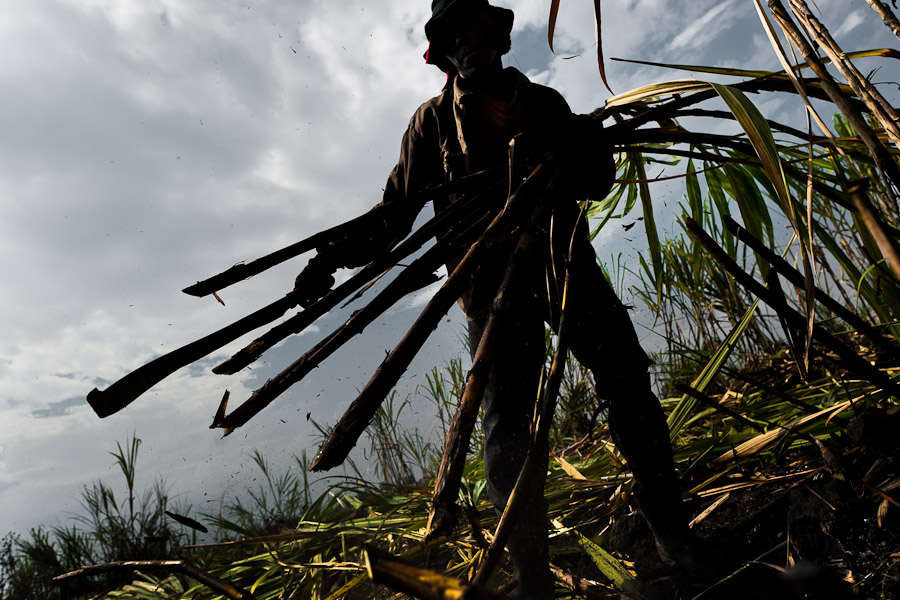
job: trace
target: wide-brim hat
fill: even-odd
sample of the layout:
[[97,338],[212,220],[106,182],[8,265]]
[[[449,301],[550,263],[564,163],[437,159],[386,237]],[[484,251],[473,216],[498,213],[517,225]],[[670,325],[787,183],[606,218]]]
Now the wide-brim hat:
[[430,43],[429,48],[424,57],[427,63],[436,65],[445,72],[449,72],[453,68],[444,55],[444,49],[435,47],[435,40],[439,35],[449,15],[460,10],[482,8],[487,9],[498,34],[503,37],[507,37],[511,34],[514,18],[514,14],[512,10],[491,5],[487,0],[432,0],[432,16],[425,25],[426,37]]
[[512,10],[491,5],[487,0],[432,0],[432,16],[425,25],[426,38],[431,42],[441,29],[443,21],[449,13],[464,9],[486,8],[490,13],[498,32],[502,35],[510,35],[513,26],[514,14]]

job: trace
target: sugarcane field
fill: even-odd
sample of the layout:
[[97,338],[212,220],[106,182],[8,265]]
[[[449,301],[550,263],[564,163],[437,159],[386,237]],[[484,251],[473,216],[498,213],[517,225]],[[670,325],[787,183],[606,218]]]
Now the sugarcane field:
[[[411,0],[382,10],[249,1],[238,8],[159,2],[149,10],[103,2],[59,22],[93,23],[64,46],[75,57],[113,24],[137,36],[117,63],[148,65],[150,33],[166,41],[192,22],[208,24],[192,47],[218,43],[258,18],[284,61],[311,61],[314,46],[323,47],[321,72],[299,81],[306,86],[351,79],[353,115],[321,101],[297,119],[271,115],[239,92],[287,76],[281,63],[257,64],[231,82],[218,61],[248,62],[252,37],[217,52],[210,78],[223,99],[150,82],[150,65],[127,84],[129,97],[154,107],[139,126],[161,131],[167,97],[252,111],[246,125],[234,124],[226,162],[192,158],[193,145],[231,127],[208,116],[189,125],[191,142],[168,160],[176,187],[201,170],[224,184],[206,186],[216,219],[244,225],[211,233],[168,216],[121,237],[156,237],[157,247],[191,245],[195,254],[116,252],[108,239],[100,266],[161,286],[149,273],[171,269],[188,287],[157,290],[186,304],[132,297],[130,282],[114,283],[106,301],[131,310],[92,329],[65,326],[84,354],[77,367],[46,365],[81,390],[76,398],[30,410],[33,418],[73,417],[65,427],[26,434],[60,446],[53,473],[70,487],[38,492],[66,500],[55,522],[10,525],[0,540],[0,599],[403,599],[851,600],[900,598],[900,122],[900,23],[896,3],[877,0],[738,0],[698,3],[676,30],[661,23],[679,3],[599,1],[580,9],[559,0]],[[284,135],[326,117],[346,128],[294,160],[269,148],[244,189],[227,179],[256,117]],[[370,83],[408,126],[390,133],[390,157],[366,147],[347,161],[340,148],[388,118],[363,98]],[[311,235],[249,233],[285,224],[273,206],[305,195],[321,199],[293,209]],[[628,28],[645,28],[666,52],[639,54],[613,43]],[[733,56],[691,53],[719,32],[748,40]],[[38,468],[35,457],[0,480],[0,495]],[[355,32],[335,42],[300,23],[316,14],[320,26]],[[172,49],[173,63],[158,63],[163,81],[195,59]],[[338,200],[350,180],[373,193],[358,203]],[[374,80],[382,70],[415,92],[403,97]],[[23,439],[29,426],[10,417],[0,437]],[[19,441],[0,448],[0,463],[11,470]],[[538,50],[548,55],[548,71],[523,65]],[[559,74],[583,68],[591,80],[575,86]],[[363,61],[350,77],[336,66],[343,60]],[[378,53],[362,31],[390,39]],[[71,465],[102,461],[89,477]],[[18,516],[37,492],[8,506]],[[324,171],[313,184],[292,171]],[[110,171],[130,158],[98,159]],[[144,325],[155,346],[139,349]],[[271,102],[288,106],[288,85]],[[319,166],[318,159],[341,162],[339,171]],[[67,305],[86,297],[74,287]],[[184,204],[185,219],[202,214]]]

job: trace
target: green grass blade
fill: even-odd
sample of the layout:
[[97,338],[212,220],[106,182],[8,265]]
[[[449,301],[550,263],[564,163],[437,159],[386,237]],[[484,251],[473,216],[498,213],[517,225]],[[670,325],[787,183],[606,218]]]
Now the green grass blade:
[[642,586],[626,568],[616,559],[597,544],[586,537],[573,528],[572,532],[592,561],[615,588],[636,599],[644,599],[648,598]]
[[[724,176],[721,170],[716,168],[712,168],[714,164],[706,162],[703,166],[707,169],[705,172],[705,178],[709,195],[712,200],[714,205],[720,216],[731,215],[729,204],[724,193]],[[725,230],[722,235],[726,250],[729,256],[735,257],[736,246],[734,236]]]
[[[686,194],[692,219],[696,222],[702,225],[704,223],[703,208],[703,202],[697,175],[694,166],[693,161],[689,159],[686,171],[688,175],[685,181],[686,185]],[[698,281],[700,277],[702,255],[700,245],[694,240],[691,241],[691,260],[693,281]]]
[[[724,166],[729,194],[737,203],[745,227],[758,239],[767,239],[770,247],[775,247],[774,230],[771,215],[764,198],[755,182],[753,175],[743,166],[729,164]],[[757,256],[757,262],[762,276],[766,278],[769,268],[768,262]]]
[[[702,393],[711,384],[737,345],[738,340],[751,323],[760,301],[756,299],[737,324],[713,354],[698,376],[694,380],[690,386]],[[692,413],[698,401],[685,394],[678,403],[670,414],[667,420],[670,432],[670,438],[674,441],[689,422]]]
[[630,153],[630,158],[634,163],[637,176],[641,183],[637,183],[643,211],[645,231],[654,272],[654,277],[658,297],[662,298],[663,288],[663,264],[658,233],[649,189],[642,155],[635,153]]

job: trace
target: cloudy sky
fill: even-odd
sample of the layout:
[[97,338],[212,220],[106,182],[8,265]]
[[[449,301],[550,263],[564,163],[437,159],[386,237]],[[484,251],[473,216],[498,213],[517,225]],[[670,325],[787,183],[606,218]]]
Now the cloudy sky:
[[[0,306],[0,531],[22,531],[77,510],[81,484],[99,477],[121,489],[109,452],[133,430],[144,440],[138,465],[138,479],[165,478],[175,495],[201,511],[214,511],[221,494],[238,493],[255,476],[246,457],[256,447],[286,468],[292,455],[314,450],[314,429],[305,417],[332,424],[414,317],[421,299],[412,299],[377,321],[354,348],[342,351],[231,437],[207,429],[223,390],[230,389],[234,405],[350,314],[336,311],[238,376],[223,379],[207,369],[242,345],[240,340],[193,368],[183,369],[123,411],[100,421],[83,399],[94,386],[102,388],[152,358],[221,327],[287,293],[306,256],[222,292],[225,306],[178,291],[239,261],[252,259],[354,216],[374,204],[397,156],[400,138],[415,107],[441,90],[444,75],[422,61],[428,0],[241,0],[34,0],[0,5],[0,246],[5,265]],[[605,0],[603,30],[606,55],[665,62],[772,68],[777,66],[750,0]],[[592,12],[588,3],[561,3],[554,58],[546,44],[547,0],[499,1],[517,11],[510,65],[564,93],[575,111],[590,112],[607,97],[594,63]],[[863,0],[819,0],[824,20],[848,50],[897,44]],[[460,354],[460,314],[455,310],[403,381],[404,391],[414,391],[428,369]],[[609,81],[616,92],[685,74],[609,62]],[[802,111],[793,99],[762,98],[758,102],[768,115],[797,119]],[[597,243],[601,257],[620,251],[633,260],[635,250],[615,235],[615,227]],[[681,195],[676,182],[654,186],[655,197],[677,202]]]

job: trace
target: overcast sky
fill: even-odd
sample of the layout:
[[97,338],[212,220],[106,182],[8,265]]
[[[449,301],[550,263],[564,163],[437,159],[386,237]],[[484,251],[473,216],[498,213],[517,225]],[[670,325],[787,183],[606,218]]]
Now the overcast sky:
[[[445,76],[423,62],[424,24],[430,13],[428,0],[263,1],[161,0],[32,0],[0,5],[0,245],[5,266],[0,309],[0,531],[22,531],[77,510],[80,484],[99,477],[121,489],[110,451],[133,430],[144,440],[138,465],[139,486],[163,475],[176,495],[202,511],[214,510],[222,493],[238,493],[255,476],[246,457],[256,447],[285,467],[291,455],[314,451],[314,431],[305,414],[324,424],[333,423],[416,314],[416,299],[393,310],[368,330],[355,348],[342,351],[229,438],[207,428],[224,389],[232,391],[232,407],[347,316],[347,311],[327,315],[309,332],[283,345],[252,370],[228,379],[210,374],[208,368],[241,346],[241,339],[192,369],[183,369],[120,413],[100,421],[83,399],[94,386],[102,388],[149,360],[233,321],[287,293],[306,256],[222,292],[226,305],[181,294],[180,289],[243,260],[250,260],[358,214],[374,204],[398,154],[400,138],[415,107],[439,92]],[[778,67],[750,0],[605,0],[603,30],[606,56],[668,62],[768,68]],[[577,112],[589,112],[608,96],[596,71],[590,3],[562,2],[553,57],[546,45],[547,0],[497,3],[516,9],[512,52],[505,60],[539,82],[558,88]],[[818,0],[823,18],[847,50],[898,44],[862,0]],[[464,353],[458,339],[462,317],[456,308],[403,381],[404,391],[414,391],[428,369]],[[607,74],[615,92],[686,74],[610,61]],[[802,111],[794,98],[757,100],[767,115],[798,119]],[[633,260],[635,251],[611,229],[597,243],[601,257],[620,251]],[[654,185],[654,197],[678,202],[678,182]]]

